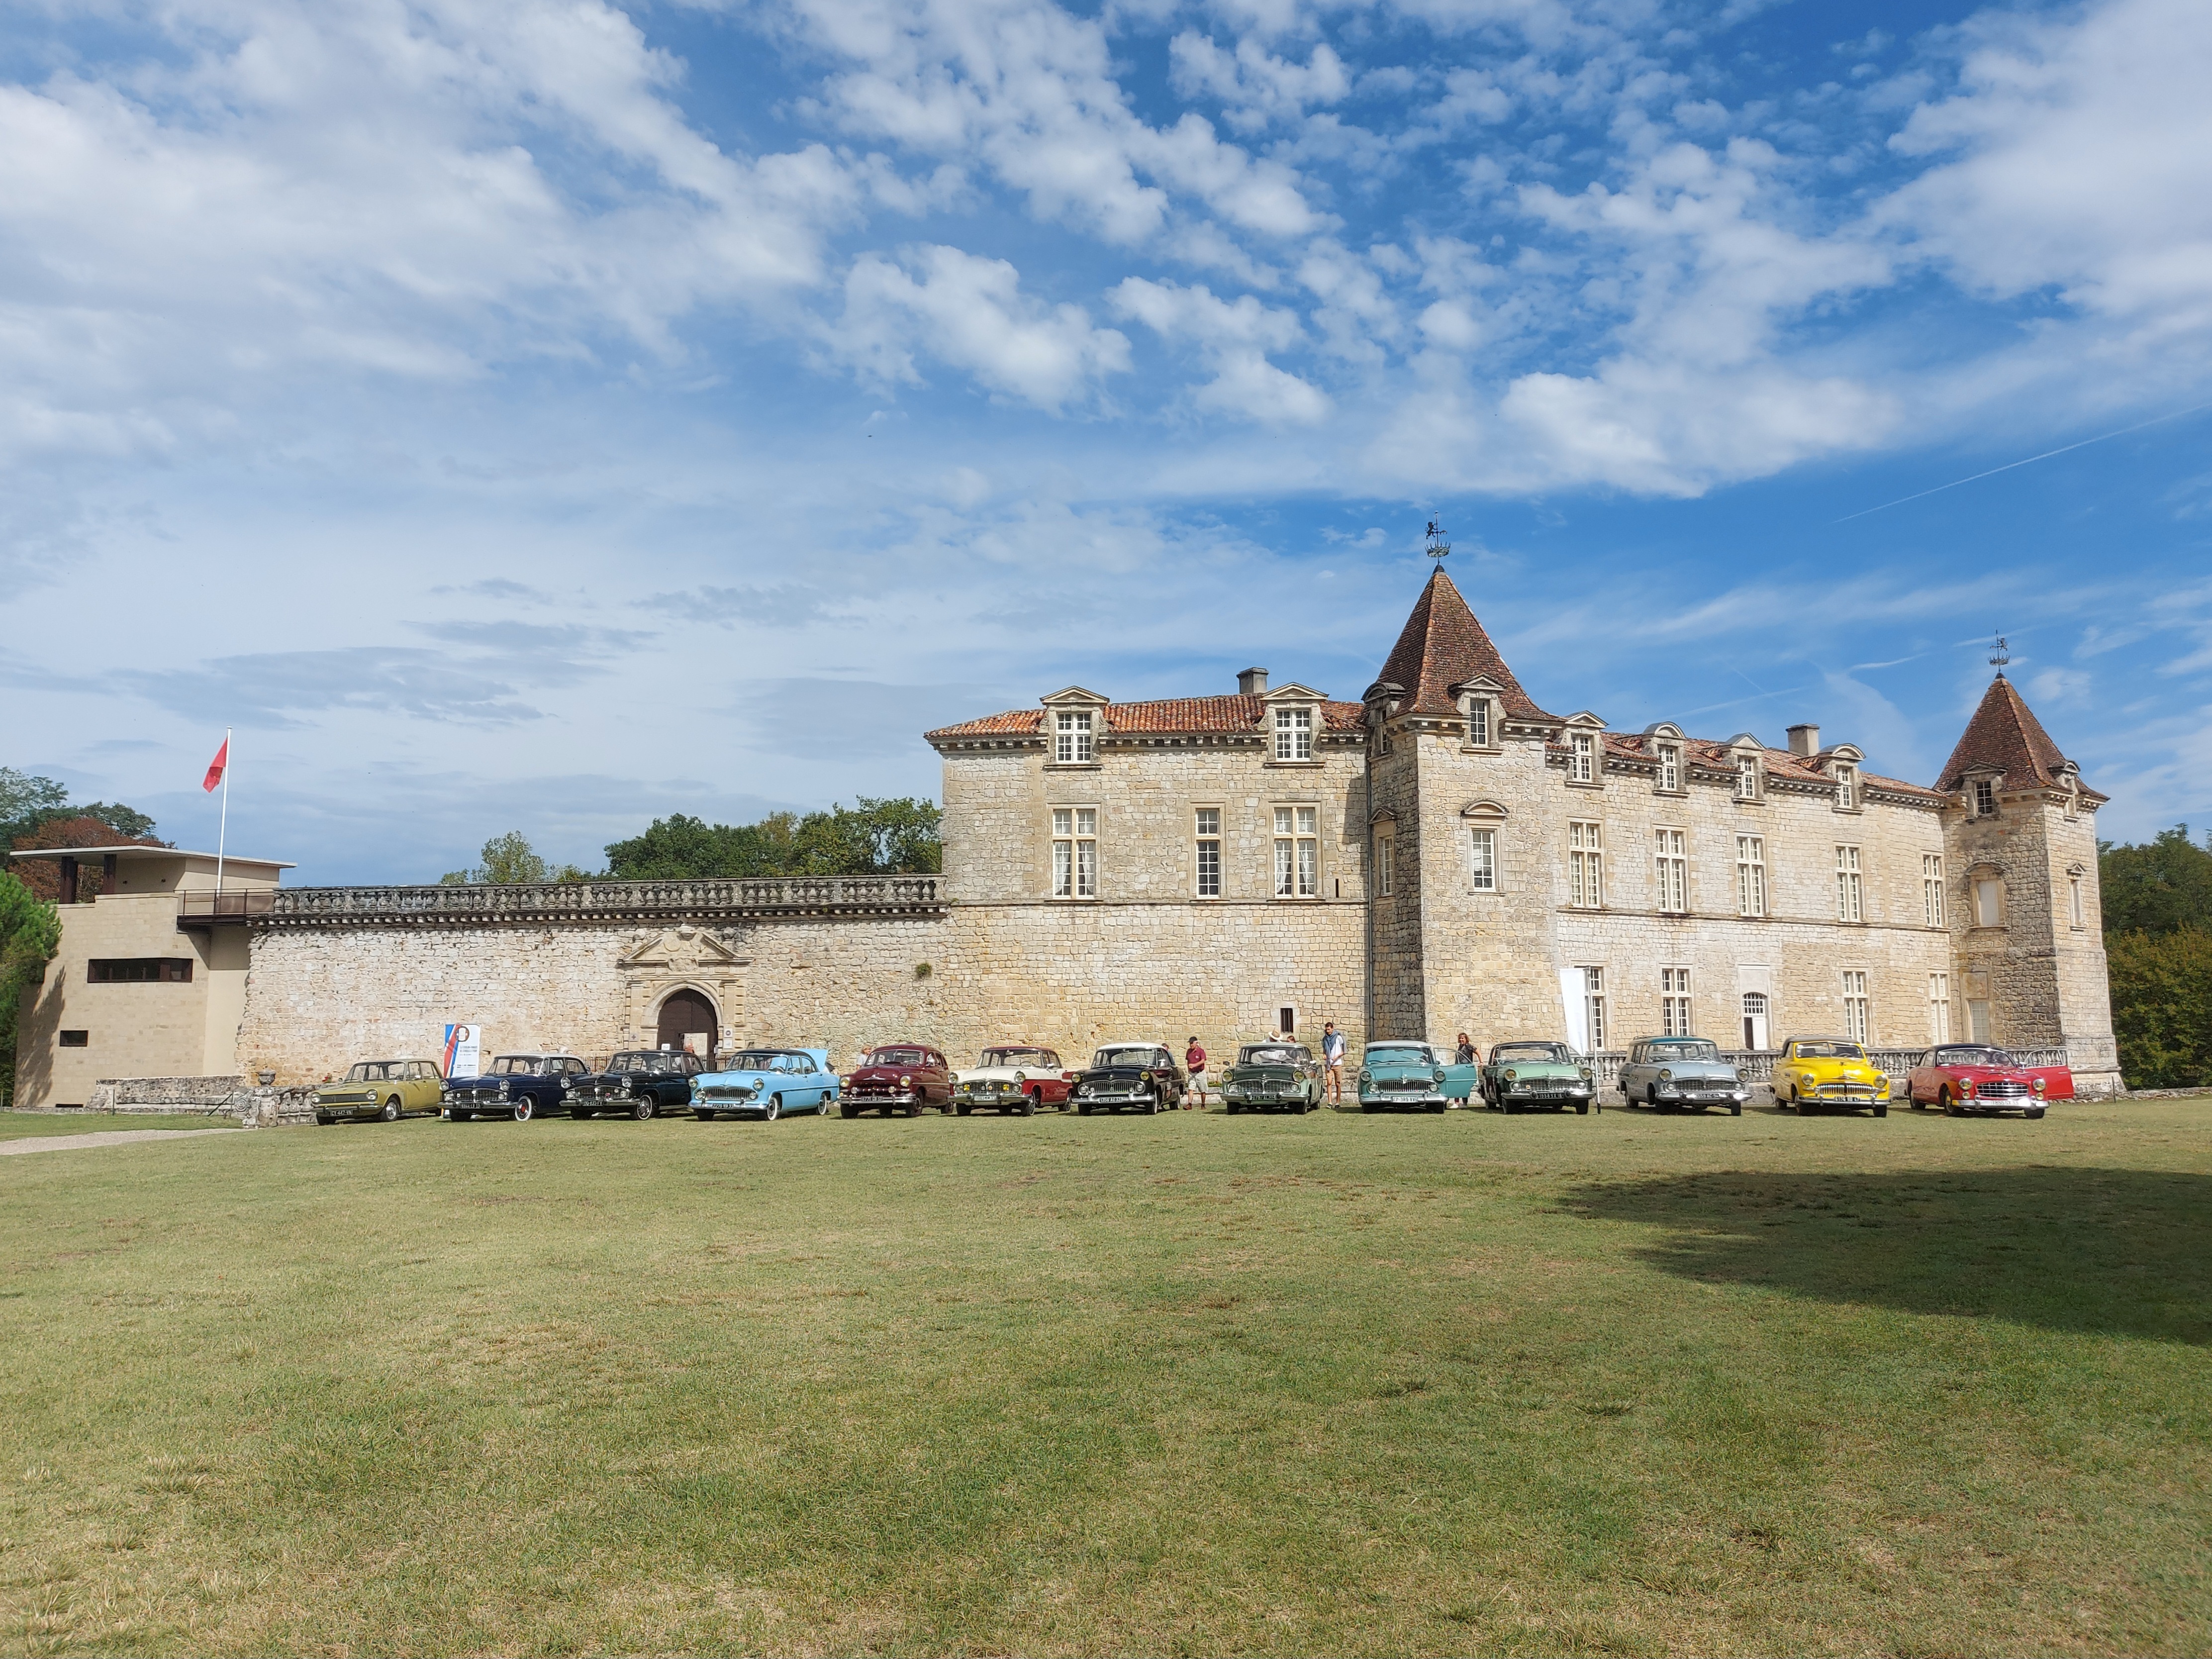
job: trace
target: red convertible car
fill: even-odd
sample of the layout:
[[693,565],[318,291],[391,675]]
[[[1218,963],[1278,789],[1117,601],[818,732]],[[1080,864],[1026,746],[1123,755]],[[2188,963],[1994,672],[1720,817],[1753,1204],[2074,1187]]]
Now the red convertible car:
[[840,1115],[851,1119],[865,1109],[878,1109],[886,1116],[897,1113],[917,1117],[924,1106],[933,1106],[943,1113],[950,1113],[953,1108],[951,1073],[943,1054],[925,1045],[894,1043],[871,1049],[860,1066],[844,1079],[840,1102]]
[[2072,1074],[2067,1066],[2024,1066],[2004,1049],[1984,1044],[1956,1044],[1938,1046],[1925,1054],[1909,1076],[1910,1102],[1916,1110],[1935,1104],[1949,1115],[2019,1111],[2033,1120],[2043,1117],[2047,1100],[2075,1098]]

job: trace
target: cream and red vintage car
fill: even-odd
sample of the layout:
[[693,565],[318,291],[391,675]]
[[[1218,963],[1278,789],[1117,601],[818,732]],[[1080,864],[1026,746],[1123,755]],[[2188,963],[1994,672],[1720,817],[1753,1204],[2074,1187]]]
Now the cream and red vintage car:
[[1891,1092],[1889,1078],[1869,1058],[1863,1044],[1852,1040],[1824,1036],[1787,1039],[1773,1069],[1772,1089],[1777,1107],[1792,1106],[1802,1115],[1824,1111],[1870,1109],[1876,1117],[1887,1117]]
[[2043,1117],[2049,1099],[2073,1099],[2075,1092],[2071,1070],[2065,1066],[2027,1066],[2005,1050],[1986,1044],[1947,1044],[1929,1049],[1906,1080],[1910,1103],[1916,1110],[1935,1104],[1949,1115],[2019,1111],[2033,1120]]
[[1066,1111],[1075,1073],[1066,1068],[1056,1051],[1036,1045],[1007,1043],[984,1049],[975,1066],[957,1070],[953,1077],[953,1102],[957,1115],[968,1115],[979,1107],[1030,1115],[1044,1105]]

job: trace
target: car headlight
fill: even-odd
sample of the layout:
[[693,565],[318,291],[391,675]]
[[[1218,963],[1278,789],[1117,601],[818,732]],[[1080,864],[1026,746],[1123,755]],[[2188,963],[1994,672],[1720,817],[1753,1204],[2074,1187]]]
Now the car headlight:
[[1515,1081],[1517,1078],[1517,1071],[1513,1068],[1507,1068],[1502,1074],[1503,1080],[1509,1083]]
[[2033,1079],[2032,1086],[2036,1092],[2044,1092],[2047,1086],[2046,1079],[2039,1077]]
[[1014,1075],[1013,1081],[1018,1085],[1025,1083],[1027,1079],[1025,1072],[1018,1070]]
[[1673,1080],[1673,1075],[1670,1069],[1663,1068],[1657,1074],[1657,1081],[1662,1084],[1671,1084]]
[[1886,1085],[1889,1080],[1887,1073],[1875,1072],[1873,1080],[1876,1085]]
[[1436,1069],[1432,1075],[1432,1081],[1440,1085],[1445,1080],[1445,1073],[1441,1069]]
[[901,1087],[910,1087],[912,1084],[912,1078],[907,1075],[902,1075],[899,1080]]
[[504,1099],[508,1097],[510,1091],[508,1080],[503,1078],[499,1082],[496,1091],[498,1098]]
[[1590,1066],[1585,1066],[1580,1068],[1580,1074],[1585,1081],[1592,1080],[1594,1077],[1594,1070]]

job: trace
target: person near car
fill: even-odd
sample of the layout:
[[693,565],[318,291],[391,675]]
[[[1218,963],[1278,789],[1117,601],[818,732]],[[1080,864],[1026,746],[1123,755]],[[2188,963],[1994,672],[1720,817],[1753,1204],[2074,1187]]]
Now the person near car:
[[1191,1096],[1196,1096],[1197,1109],[1206,1109],[1205,1077],[1206,1054],[1194,1034],[1188,1038],[1184,1066],[1188,1075],[1188,1084],[1183,1103],[1185,1109],[1191,1109]]
[[1480,1052],[1468,1033],[1463,1031],[1458,1034],[1455,1057],[1455,1064],[1468,1065],[1477,1063]]
[[1340,1105],[1342,1101],[1342,1066],[1346,1047],[1345,1038],[1332,1021],[1325,1023],[1322,1049],[1326,1080],[1331,1100]]

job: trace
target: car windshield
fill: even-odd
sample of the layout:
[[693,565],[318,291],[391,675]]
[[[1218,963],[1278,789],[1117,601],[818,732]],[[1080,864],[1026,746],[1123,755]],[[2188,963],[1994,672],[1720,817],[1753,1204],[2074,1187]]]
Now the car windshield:
[[1425,1045],[1406,1043],[1370,1044],[1364,1053],[1367,1065],[1417,1064],[1433,1065],[1433,1052]]
[[363,1061],[356,1063],[349,1071],[345,1080],[350,1082],[363,1082],[402,1080],[405,1078],[407,1061]]
[[726,1069],[739,1072],[757,1072],[770,1070],[782,1056],[776,1051],[743,1051],[732,1057]]
[[496,1057],[487,1072],[488,1075],[514,1075],[534,1074],[540,1070],[544,1063],[543,1057],[531,1054],[509,1054]]
[[917,1048],[901,1047],[878,1048],[870,1054],[866,1063],[872,1066],[919,1066],[927,1063],[924,1052]]
[[1716,1043],[1702,1040],[1677,1040],[1651,1043],[1649,1051],[1650,1059],[1660,1062],[1699,1060],[1718,1060],[1718,1052]]
[[1045,1051],[1036,1048],[992,1048],[984,1051],[979,1062],[981,1068],[1034,1066],[1048,1066],[1056,1063],[1047,1059]]
[[1094,1056],[1093,1066],[1094,1069],[1124,1068],[1146,1068],[1160,1060],[1160,1050],[1147,1046],[1100,1048]]
[[1814,1059],[1818,1058],[1864,1060],[1867,1057],[1863,1047],[1856,1042],[1839,1040],[1799,1041],[1795,1046],[1795,1057],[1801,1059]]
[[1498,1044],[1493,1050],[1492,1059],[1496,1061],[1529,1061],[1534,1060],[1565,1061],[1570,1058],[1565,1044],[1554,1042],[1522,1042]]
[[608,1071],[643,1071],[652,1073],[677,1073],[684,1071],[685,1054],[677,1050],[628,1051],[615,1055],[607,1066]]
[[2010,1067],[2019,1064],[2009,1053],[1996,1048],[1976,1045],[1942,1048],[1936,1050],[1936,1065],[1945,1066]]
[[1238,1063],[1261,1065],[1295,1065],[1312,1060],[1310,1050],[1303,1045],[1247,1045],[1238,1052]]

